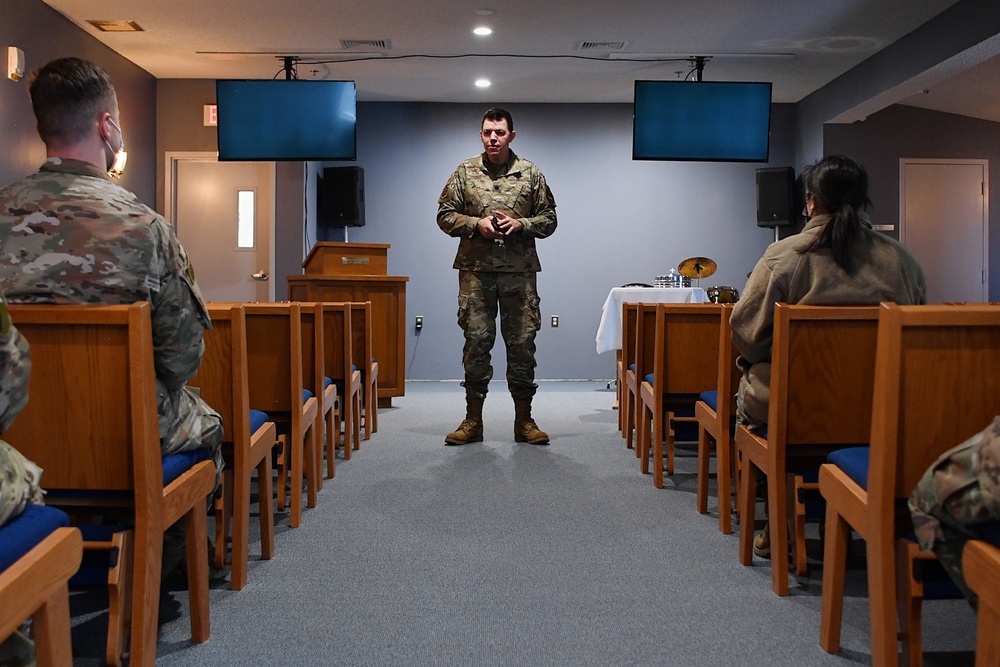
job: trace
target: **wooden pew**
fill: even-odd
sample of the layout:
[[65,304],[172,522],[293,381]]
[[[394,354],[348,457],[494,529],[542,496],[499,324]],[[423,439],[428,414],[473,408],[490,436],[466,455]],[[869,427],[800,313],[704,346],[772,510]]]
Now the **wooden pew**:
[[369,440],[372,433],[377,432],[377,414],[378,406],[377,393],[378,361],[374,358],[372,305],[370,301],[363,302],[351,302],[352,314],[352,328],[354,332],[353,344],[352,348],[355,366],[362,371],[365,440]]
[[824,558],[820,644],[827,652],[839,651],[848,536],[853,528],[866,542],[873,662],[876,667],[898,665],[895,540],[898,531],[897,500],[908,498],[929,466],[938,456],[984,428],[995,416],[1000,400],[1000,307],[984,305],[950,306],[903,306],[884,304],[880,305],[869,449],[855,477],[841,466],[826,463],[820,468],[819,485],[827,506]]
[[[257,303],[245,304],[249,369],[248,383],[251,408],[267,413],[279,428],[279,438],[286,446],[285,456],[289,457],[291,498],[290,524],[292,528],[300,526],[302,514],[302,482],[304,476],[307,484],[307,505],[314,508],[316,502],[316,420],[321,400],[315,396],[303,400],[304,383],[301,316],[301,305],[294,303]],[[285,491],[284,476],[279,475],[278,508],[283,508]]]
[[[718,374],[718,347],[721,304],[686,304],[660,303],[655,308],[653,359],[652,366],[638,379],[640,386],[637,422],[640,426],[639,446],[643,473],[648,472],[650,445],[653,451],[652,462],[655,488],[664,488],[664,440],[666,440],[666,461],[668,475],[673,473],[674,451],[674,437],[670,422],[674,412],[679,409],[690,409],[690,421],[694,421],[694,406],[699,394],[715,387]],[[654,376],[651,384],[646,378],[650,372]]]
[[[879,308],[875,306],[827,306],[778,304],[775,308],[769,414],[766,439],[742,425],[737,427],[735,439],[742,459],[739,505],[741,523],[739,557],[741,564],[752,565],[752,544],[754,536],[756,474],[759,469],[768,478],[768,507],[773,591],[780,596],[788,595],[789,549],[789,503],[794,482],[787,477],[796,469],[817,470],[829,451],[839,446],[867,444],[871,419],[875,347]],[[795,530],[796,555],[804,552],[804,535]],[[805,559],[796,557],[796,572],[802,574],[805,570]]]
[[638,390],[633,391],[629,387],[637,387],[634,374],[636,331],[638,303],[623,303],[622,310],[622,346],[618,353],[616,368],[617,394],[619,410],[619,428],[628,448],[633,448],[632,436],[635,425],[635,418],[634,414],[635,404],[633,396]]
[[976,654],[976,667],[994,667],[1000,663],[1000,585],[1000,548],[981,540],[972,540],[964,546],[962,560],[963,574],[967,582],[979,597]]
[[[164,462],[161,458],[149,303],[143,302],[122,306],[10,305],[11,318],[32,345],[31,393],[49,400],[31,400],[4,436],[44,470],[48,505],[125,512],[134,515],[135,529],[131,665],[151,665],[155,663],[163,532],[182,517],[185,521],[192,641],[199,644],[209,637],[208,580],[206,501],[215,484],[215,465],[210,459],[195,463],[164,487]],[[87,497],[67,496],[63,491],[87,491]]]
[[[336,430],[339,434],[338,390],[335,382],[327,385],[326,380],[329,376],[327,371],[326,336],[324,325],[323,304],[319,302],[302,302],[301,307],[302,344],[303,364],[303,383],[319,400],[315,428],[316,482],[317,492],[323,488],[322,462],[324,434],[328,443],[333,441],[335,417],[338,423]],[[328,471],[331,478],[335,475],[335,460],[331,457],[328,461]]]
[[714,442],[716,450],[719,524],[720,531],[726,534],[731,533],[731,493],[734,463],[736,459],[733,423],[735,416],[735,395],[741,373],[736,364],[738,352],[732,340],[730,321],[733,304],[721,304],[719,329],[718,356],[719,361],[716,385],[716,403],[714,407],[704,400],[699,400],[695,406],[695,416],[699,426],[698,461],[697,511],[703,514],[707,512],[710,442]]
[[646,303],[636,303],[636,319],[632,344],[632,352],[626,372],[626,391],[630,394],[628,398],[632,425],[627,425],[626,446],[632,448],[633,429],[635,434],[635,456],[642,459],[641,467],[644,474],[648,472],[648,457],[643,457],[640,445],[642,441],[644,422],[638,418],[639,408],[641,401],[640,397],[641,385],[646,374],[652,372],[655,344],[656,304]]
[[[353,369],[353,339],[352,308],[350,302],[323,302],[323,323],[325,366],[326,372],[335,382],[340,393],[341,413],[344,424],[344,459],[350,461],[352,450],[357,448],[360,435],[362,386],[360,370]],[[331,477],[333,473],[334,448],[339,444],[340,424],[338,420],[333,431],[326,440],[328,473]]]
[[41,667],[64,667],[72,664],[72,657],[68,581],[80,566],[82,555],[82,540],[78,528],[58,527],[12,565],[0,572],[0,633],[0,642],[4,642],[27,618],[32,618],[37,664]]
[[267,421],[252,432],[249,393],[245,309],[242,304],[208,303],[207,307],[214,328],[205,333],[205,349],[200,369],[188,384],[199,388],[201,397],[219,413],[223,421],[223,451],[226,459],[223,500],[216,524],[216,566],[223,567],[228,532],[227,525],[232,522],[232,564],[231,589],[240,590],[247,584],[249,549],[250,490],[252,473],[256,469],[258,477],[262,560],[272,559],[274,550],[273,490],[271,452],[276,444],[276,429],[273,422]]

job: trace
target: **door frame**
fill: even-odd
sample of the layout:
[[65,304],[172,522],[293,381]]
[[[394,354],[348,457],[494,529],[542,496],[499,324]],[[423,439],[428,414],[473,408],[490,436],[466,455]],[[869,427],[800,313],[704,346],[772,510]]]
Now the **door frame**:
[[982,188],[983,204],[983,223],[981,256],[982,268],[982,283],[981,302],[989,302],[990,272],[989,251],[990,201],[989,160],[972,158],[899,158],[898,184],[899,192],[899,242],[905,245],[906,221],[906,188],[905,169],[907,165],[932,164],[957,164],[980,165],[983,170],[983,184]]
[[[176,187],[178,166],[182,162],[218,162],[218,152],[214,151],[165,151],[164,216],[176,234],[177,230],[175,215],[177,199]],[[271,207],[265,211],[258,211],[265,214],[268,218],[266,222],[268,232],[269,249],[267,258],[268,274],[272,277],[267,282],[268,301],[274,302],[275,296],[275,282],[274,278],[275,266],[275,177],[276,171],[274,162],[267,162],[270,178],[267,186],[270,190]]]

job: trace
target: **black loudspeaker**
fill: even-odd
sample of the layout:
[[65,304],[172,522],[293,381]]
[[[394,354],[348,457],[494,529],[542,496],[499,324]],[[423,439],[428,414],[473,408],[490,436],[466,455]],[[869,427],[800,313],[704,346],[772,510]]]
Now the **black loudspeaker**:
[[779,168],[764,168],[756,170],[757,208],[757,225],[761,227],[775,227],[796,225],[799,221],[799,212],[796,208],[795,181],[794,170],[788,166]]
[[317,228],[360,227],[365,226],[364,168],[354,166],[325,168],[322,176],[317,183]]

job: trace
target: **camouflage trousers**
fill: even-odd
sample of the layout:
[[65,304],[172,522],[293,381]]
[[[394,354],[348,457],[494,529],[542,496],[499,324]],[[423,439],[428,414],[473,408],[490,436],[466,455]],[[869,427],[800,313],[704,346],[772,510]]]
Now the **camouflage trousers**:
[[978,599],[965,582],[962,572],[962,550],[967,540],[982,537],[981,529],[983,524],[1000,521],[1000,415],[989,427],[939,457],[926,472],[911,495],[908,502],[918,540],[923,551],[933,551],[946,570],[974,607]]
[[157,393],[161,454],[165,457],[182,452],[203,448],[208,449],[216,464],[217,478],[217,487],[223,467],[223,459],[220,445],[223,434],[223,427],[220,415],[203,400],[194,388],[185,386],[178,390],[169,390],[157,379]]
[[534,272],[482,272],[459,270],[458,322],[464,333],[463,363],[465,372],[464,386],[468,397],[485,398],[492,375],[491,352],[496,339],[496,321],[499,312],[501,334],[506,346],[508,387],[514,399],[531,399],[538,386],[534,383],[536,346],[534,340],[541,323],[541,316]]

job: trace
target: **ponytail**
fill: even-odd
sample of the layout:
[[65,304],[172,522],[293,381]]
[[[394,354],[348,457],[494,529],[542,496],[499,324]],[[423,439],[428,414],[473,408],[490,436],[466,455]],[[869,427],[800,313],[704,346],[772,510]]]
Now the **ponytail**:
[[866,208],[870,203],[867,194],[867,174],[861,166],[849,157],[834,155],[828,157],[810,169],[807,176],[806,189],[823,204],[825,209],[830,212],[831,218],[824,227],[819,237],[802,252],[810,252],[829,247],[835,262],[847,273],[853,274],[856,269],[856,247],[862,237],[859,209]]

